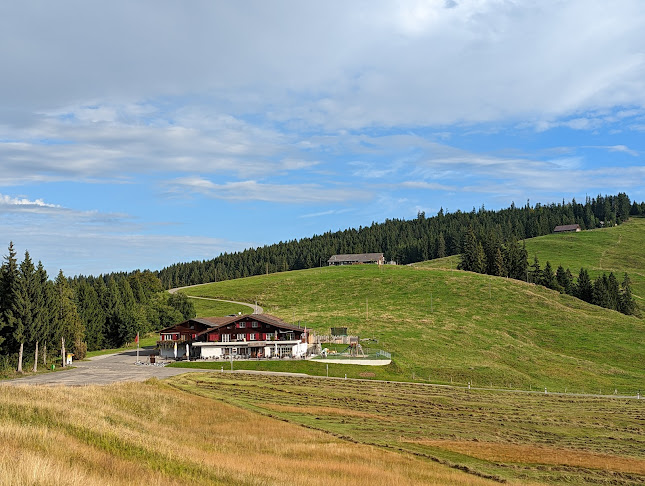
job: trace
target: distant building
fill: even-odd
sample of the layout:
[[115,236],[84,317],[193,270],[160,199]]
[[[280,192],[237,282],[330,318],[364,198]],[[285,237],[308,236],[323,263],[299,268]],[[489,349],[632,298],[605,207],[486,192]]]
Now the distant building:
[[385,263],[384,254],[382,253],[363,253],[361,254],[347,254],[333,255],[328,261],[328,265],[341,265],[364,264],[371,264],[375,263],[380,265]]
[[569,225],[564,225],[556,226],[554,230],[554,233],[568,232],[580,232],[581,230],[580,225],[576,224],[573,224]]

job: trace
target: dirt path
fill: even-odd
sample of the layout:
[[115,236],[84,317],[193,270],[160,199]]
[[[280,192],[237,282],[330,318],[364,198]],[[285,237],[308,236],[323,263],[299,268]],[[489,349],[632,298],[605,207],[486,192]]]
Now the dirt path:
[[[216,301],[236,304],[246,306],[252,308],[253,310],[252,314],[263,314],[263,308],[256,304],[252,304],[244,302],[213,298],[193,296],[185,294],[188,297],[194,299],[198,299]],[[169,293],[173,294],[180,290],[185,289],[206,285],[209,284],[196,284],[196,285],[180,287],[167,290]]]

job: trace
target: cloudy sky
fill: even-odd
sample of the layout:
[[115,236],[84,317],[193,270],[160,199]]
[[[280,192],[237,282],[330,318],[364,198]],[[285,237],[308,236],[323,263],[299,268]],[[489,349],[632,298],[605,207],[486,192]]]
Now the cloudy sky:
[[639,201],[645,200],[645,18],[642,1],[567,0],[287,1],[32,1],[1,3],[0,17],[0,243],[4,249],[12,239],[21,255],[26,249],[52,273],[62,269],[67,275],[161,267],[180,261],[213,258],[217,254],[395,218],[412,218],[421,210],[432,216],[442,207],[448,211],[552,201],[623,191]]

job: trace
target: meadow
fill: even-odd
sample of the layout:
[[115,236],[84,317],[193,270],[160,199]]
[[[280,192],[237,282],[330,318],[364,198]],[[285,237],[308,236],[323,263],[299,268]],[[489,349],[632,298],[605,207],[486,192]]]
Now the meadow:
[[157,485],[338,485],[373,486],[444,484],[473,486],[495,484],[490,481],[412,454],[400,454],[377,447],[349,442],[324,432],[305,428],[218,401],[183,392],[155,380],[146,382],[84,387],[15,387],[10,393],[0,392],[0,486],[37,485],[101,486],[142,484]]
[[368,346],[392,352],[394,364],[389,371],[401,380],[419,380],[437,383],[471,383],[475,386],[522,389],[544,389],[582,393],[614,393],[634,396],[638,389],[645,389],[645,376],[642,365],[645,361],[645,321],[600,308],[548,289],[518,281],[466,272],[399,266],[363,266],[328,267],[220,282],[184,290],[186,294],[257,302],[268,312],[291,322],[306,325],[322,334],[328,334],[331,326],[347,326],[350,332],[371,339]]
[[[645,217],[633,217],[619,226],[574,233],[552,234],[525,240],[530,265],[536,255],[543,269],[548,260],[555,271],[559,265],[570,269],[575,278],[583,267],[588,270],[591,277],[595,278],[604,273],[613,272],[621,283],[624,273],[628,273],[632,282],[634,297],[641,306],[645,306],[645,253],[642,248],[645,237]],[[418,268],[440,269],[456,269],[460,259],[458,255],[415,264]]]
[[179,389],[313,429],[325,431],[346,440],[411,454],[466,471],[473,475],[513,484],[643,484],[645,480],[645,437],[643,400],[619,398],[575,397],[525,393],[495,392],[423,385],[332,379],[220,373],[182,375],[169,379],[168,383]]

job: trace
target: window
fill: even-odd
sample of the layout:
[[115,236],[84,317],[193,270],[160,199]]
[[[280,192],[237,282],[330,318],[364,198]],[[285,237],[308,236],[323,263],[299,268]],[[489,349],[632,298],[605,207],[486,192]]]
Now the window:
[[256,321],[252,321],[251,326],[253,328],[257,328],[258,326],[258,322]]
[[239,328],[244,328],[246,327],[246,323],[244,322],[239,322],[236,327]]
[[256,340],[256,334],[254,333],[250,333],[249,336],[249,340],[253,341]]
[[221,341],[224,342],[230,342],[231,335],[229,334],[222,334],[222,338]]
[[244,341],[245,339],[245,334],[241,333],[239,334],[237,334],[237,340],[240,341]]

